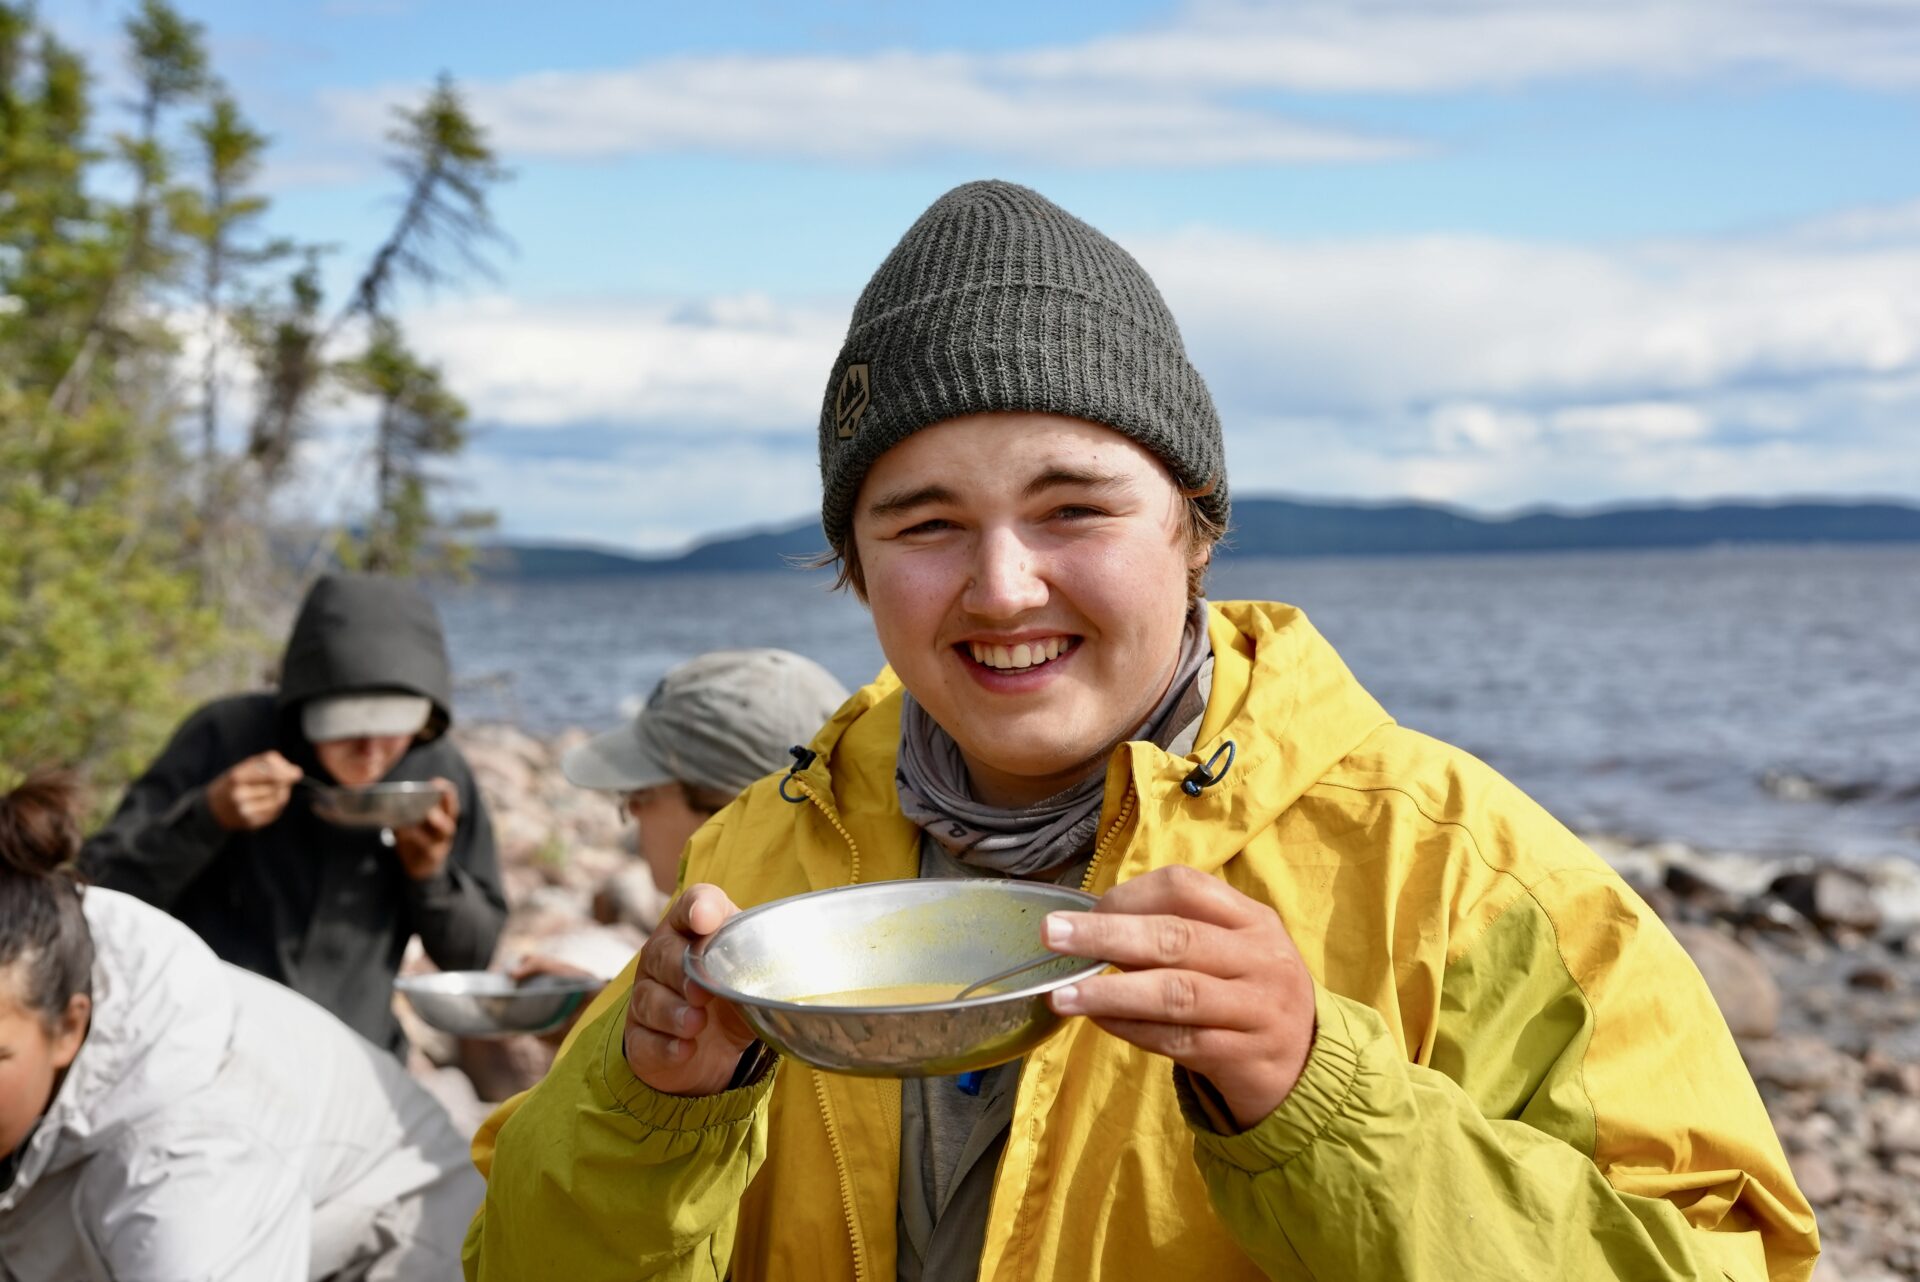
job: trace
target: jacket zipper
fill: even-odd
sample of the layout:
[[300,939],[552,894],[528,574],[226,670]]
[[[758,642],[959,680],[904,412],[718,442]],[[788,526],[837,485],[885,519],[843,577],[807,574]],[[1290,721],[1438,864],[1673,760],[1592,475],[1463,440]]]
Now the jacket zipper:
[[860,856],[857,845],[830,805],[819,796],[808,781],[796,777],[794,781],[802,793],[817,806],[829,823],[847,843],[850,853],[850,884],[858,884],[860,880]]
[[[1080,887],[1083,891],[1090,893],[1103,859],[1132,816],[1138,801],[1138,793],[1133,781],[1129,780],[1128,788],[1113,821],[1097,843]],[[1016,1213],[1015,1223],[1008,1237],[1008,1251],[1002,1260],[1002,1273],[1008,1257],[1024,1251],[1025,1241],[1024,1226],[1027,1216],[1023,1197],[1022,1205]],[[1038,1156],[1037,1150],[1034,1156],[1037,1164]]]
[[[857,1230],[855,1207],[850,1172],[842,1142],[831,1112],[823,1079],[818,1072],[813,1072],[813,1081],[816,1097],[836,1168],[844,1218],[854,1262],[854,1282],[863,1282],[867,1275],[864,1247]],[[859,854],[857,845],[834,811],[806,781],[796,779],[796,784],[804,795],[815,805],[847,843],[850,853],[850,883],[859,883]]]
[[1130,780],[1129,785],[1114,820],[1096,846],[1093,856],[1083,877],[1080,889],[1084,892],[1090,893],[1103,856],[1107,853],[1113,842],[1132,815],[1138,800],[1138,792]]
[[824,1121],[838,1178],[845,1222],[848,1230],[854,1265],[854,1282],[860,1282],[867,1277],[865,1254],[855,1224],[854,1202],[849,1171],[840,1137],[832,1119],[824,1083],[820,1074],[815,1071],[813,1079],[817,1101]]

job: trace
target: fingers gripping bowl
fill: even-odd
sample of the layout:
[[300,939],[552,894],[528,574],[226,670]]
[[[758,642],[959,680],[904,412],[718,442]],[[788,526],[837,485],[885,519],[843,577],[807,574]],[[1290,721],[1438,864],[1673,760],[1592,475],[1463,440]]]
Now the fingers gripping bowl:
[[[1090,894],[1054,885],[981,879],[895,881],[839,888],[779,900],[739,913],[687,951],[684,964],[691,981],[735,1005],[760,1038],[787,1055],[828,1071],[867,1076],[942,1076],[983,1068],[1017,1058],[1050,1035],[1061,1022],[1046,1001],[1048,992],[1104,969],[1100,961],[1065,956],[961,1001],[928,1000],[1041,953],[1040,922],[1052,910],[1088,911],[1096,901]],[[908,1000],[874,1005],[886,989],[904,990]]]

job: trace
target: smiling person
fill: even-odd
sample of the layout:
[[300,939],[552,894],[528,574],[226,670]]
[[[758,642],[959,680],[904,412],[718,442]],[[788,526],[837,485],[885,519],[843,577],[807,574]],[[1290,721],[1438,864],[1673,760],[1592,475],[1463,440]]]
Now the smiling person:
[[[1131,256],[1029,189],[988,181],[948,192],[909,230],[862,293],[828,385],[819,431],[824,527],[846,582],[867,601],[892,674],[853,696],[782,780],[758,784],[693,836],[681,894],[628,973],[586,1015],[543,1085],[505,1106],[475,1151],[490,1190],[466,1242],[469,1279],[1121,1279],[1806,1279],[1817,1251],[1816,1231],[1753,1085],[1699,975],[1661,923],[1608,867],[1510,784],[1468,755],[1395,725],[1296,608],[1203,601],[1201,578],[1230,512],[1220,423],[1159,293]],[[1053,995],[1068,1022],[1050,1042],[978,1081],[850,1079],[765,1055],[736,1012],[683,979],[682,954],[741,907],[848,883],[918,877],[1012,877],[1075,883],[1101,896],[1096,911],[1048,917],[1047,945],[1117,967]]]
[[[93,883],[129,893],[182,919],[224,960],[285,984],[318,1002],[375,1044],[399,1051],[405,1043],[391,1008],[393,977],[414,934],[442,970],[486,967],[506,915],[491,824],[470,769],[445,734],[451,720],[451,676],[439,620],[424,592],[403,582],[366,576],[332,575],[319,578],[302,604],[287,644],[278,691],[221,698],[191,715],[149,769],[131,785],[108,824],[87,842],[82,862]],[[442,796],[423,821],[393,831],[338,828],[315,815],[302,780],[356,787],[387,780],[435,783]]]

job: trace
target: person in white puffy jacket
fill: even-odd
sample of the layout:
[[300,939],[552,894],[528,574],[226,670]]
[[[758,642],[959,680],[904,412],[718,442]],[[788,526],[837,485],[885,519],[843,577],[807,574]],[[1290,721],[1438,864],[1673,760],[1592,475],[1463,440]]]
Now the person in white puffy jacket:
[[0,1282],[289,1282],[458,1278],[458,1244],[483,1190],[444,1111],[394,1061],[311,1001],[279,985],[221,962],[186,926],[129,896],[79,884],[67,870],[80,845],[68,782],[41,775],[0,798]]

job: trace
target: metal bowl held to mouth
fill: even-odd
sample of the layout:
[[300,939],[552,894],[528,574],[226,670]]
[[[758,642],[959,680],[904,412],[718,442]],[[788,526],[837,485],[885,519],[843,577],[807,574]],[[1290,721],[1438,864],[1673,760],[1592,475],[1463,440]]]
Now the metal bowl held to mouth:
[[547,1032],[559,1027],[605,985],[603,980],[537,974],[518,984],[511,977],[496,972],[462,971],[405,976],[396,979],[394,986],[429,1026],[463,1037],[486,1038]]
[[436,784],[425,782],[383,782],[356,788],[315,783],[311,784],[313,812],[322,819],[337,826],[359,828],[404,828],[422,822],[439,801],[440,792]]
[[1067,887],[1016,881],[939,879],[894,881],[831,889],[772,902],[738,914],[687,952],[684,965],[692,981],[734,1004],[762,1039],[783,1053],[827,1071],[869,1076],[941,1076],[984,1068],[1019,1057],[1050,1035],[1061,1021],[1046,1002],[1048,992],[1104,969],[1100,961],[1065,956],[968,998],[877,1005],[861,1000],[870,990],[938,985],[949,993],[1042,953],[1040,922],[1052,910],[1087,911],[1095,897]]

